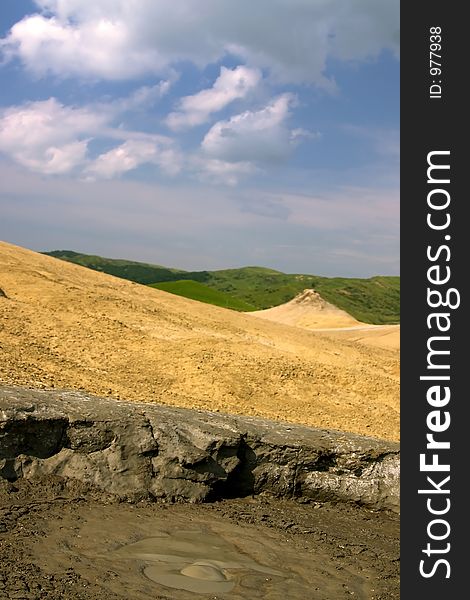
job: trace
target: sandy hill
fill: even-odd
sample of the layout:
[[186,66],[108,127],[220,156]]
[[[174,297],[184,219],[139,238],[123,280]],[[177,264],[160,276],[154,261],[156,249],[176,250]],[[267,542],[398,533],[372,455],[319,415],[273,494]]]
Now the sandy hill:
[[290,301],[284,304],[268,309],[252,312],[251,314],[264,319],[308,329],[350,327],[362,324],[349,314],[323,299],[317,292],[312,289],[306,289]]
[[335,340],[325,335],[296,328],[190,300],[137,284],[8,244],[0,242],[0,287],[5,295],[0,298],[0,381],[22,385],[83,389],[96,394],[279,419],[316,426],[346,430],[396,440],[399,435],[399,387],[398,354],[394,351],[367,347],[348,340]]
[[370,325],[343,329],[339,328],[328,332],[324,331],[323,333],[340,340],[347,340],[364,344],[369,346],[399,351],[400,345],[400,325],[385,325],[371,326]]
[[276,322],[311,330],[321,331],[339,339],[356,341],[371,346],[398,350],[400,343],[400,325],[370,325],[357,320],[349,314],[323,299],[320,294],[312,289],[306,289],[287,303],[264,310],[250,312],[251,315]]

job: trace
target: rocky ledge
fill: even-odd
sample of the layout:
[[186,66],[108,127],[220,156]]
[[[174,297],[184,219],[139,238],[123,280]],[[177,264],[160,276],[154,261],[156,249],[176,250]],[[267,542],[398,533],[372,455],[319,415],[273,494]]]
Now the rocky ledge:
[[2,386],[0,390],[0,477],[13,482],[20,478],[40,479],[52,475],[78,480],[129,501],[152,498],[161,500],[198,502],[263,493],[285,498],[355,502],[370,508],[399,511],[399,445],[343,432],[318,429],[256,418],[234,416],[146,403],[126,402],[100,398],[76,391],[51,391]]

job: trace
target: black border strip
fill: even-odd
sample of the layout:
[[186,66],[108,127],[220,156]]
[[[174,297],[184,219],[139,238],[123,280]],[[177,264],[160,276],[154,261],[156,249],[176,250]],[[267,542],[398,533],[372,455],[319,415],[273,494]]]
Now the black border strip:
[[[401,594],[402,600],[456,598],[466,597],[468,565],[466,546],[470,506],[466,498],[467,470],[465,441],[470,438],[467,415],[468,395],[464,387],[465,375],[470,369],[467,354],[469,328],[465,313],[469,274],[467,266],[470,255],[466,242],[470,235],[465,217],[470,200],[464,186],[468,168],[466,164],[468,119],[464,111],[464,103],[469,104],[464,91],[468,69],[465,64],[468,52],[469,27],[463,15],[463,4],[430,0],[424,3],[401,3],[401,279],[402,283],[401,348]],[[441,64],[442,73],[430,72],[430,46],[438,38],[431,39],[432,27],[441,29],[441,49],[433,48],[441,57],[431,57]],[[428,288],[440,291],[444,300],[450,288],[450,304],[456,304],[459,295],[461,306],[454,308],[439,306],[432,309],[430,302],[440,304],[438,293],[428,298]],[[437,449],[427,448],[428,434],[444,444]],[[450,325],[447,332],[438,330],[438,317],[427,319],[431,313],[448,314],[439,320],[442,329]],[[429,163],[451,166],[449,170],[436,168],[428,172]],[[420,377],[448,376],[449,380],[420,379]],[[429,343],[432,350],[449,350],[449,354],[430,354]],[[439,464],[434,471],[426,470],[433,460]],[[444,280],[450,274],[447,283],[431,283],[430,279]],[[449,387],[450,399],[445,403],[445,387]],[[430,207],[427,203],[443,205],[442,210]],[[420,454],[426,455],[420,470]],[[442,229],[432,228],[442,226],[449,220],[448,226]],[[434,393],[427,391],[435,385]]]

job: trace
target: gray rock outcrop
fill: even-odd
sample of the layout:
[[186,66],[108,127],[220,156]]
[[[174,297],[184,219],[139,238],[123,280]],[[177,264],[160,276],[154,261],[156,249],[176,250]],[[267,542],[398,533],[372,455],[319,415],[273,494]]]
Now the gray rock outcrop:
[[199,502],[213,499],[267,493],[280,497],[355,502],[372,508],[399,511],[399,444],[336,431],[324,430],[255,418],[226,415],[146,403],[125,402],[95,397],[82,392],[37,390],[0,386],[0,477],[12,481],[21,478],[39,478],[51,475],[75,479],[131,501],[147,498]]

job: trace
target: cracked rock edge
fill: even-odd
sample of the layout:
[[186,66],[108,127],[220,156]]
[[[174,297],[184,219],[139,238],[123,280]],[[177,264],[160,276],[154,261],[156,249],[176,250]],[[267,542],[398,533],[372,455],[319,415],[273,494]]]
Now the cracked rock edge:
[[82,392],[37,390],[8,386],[0,386],[0,478],[14,481],[20,478],[40,478],[52,475],[77,480],[132,502],[142,499],[199,502],[264,493],[283,498],[352,502],[374,509],[399,510],[399,480],[400,460],[398,444],[348,433],[314,428],[250,417],[233,416],[146,403],[126,402],[100,398]]

